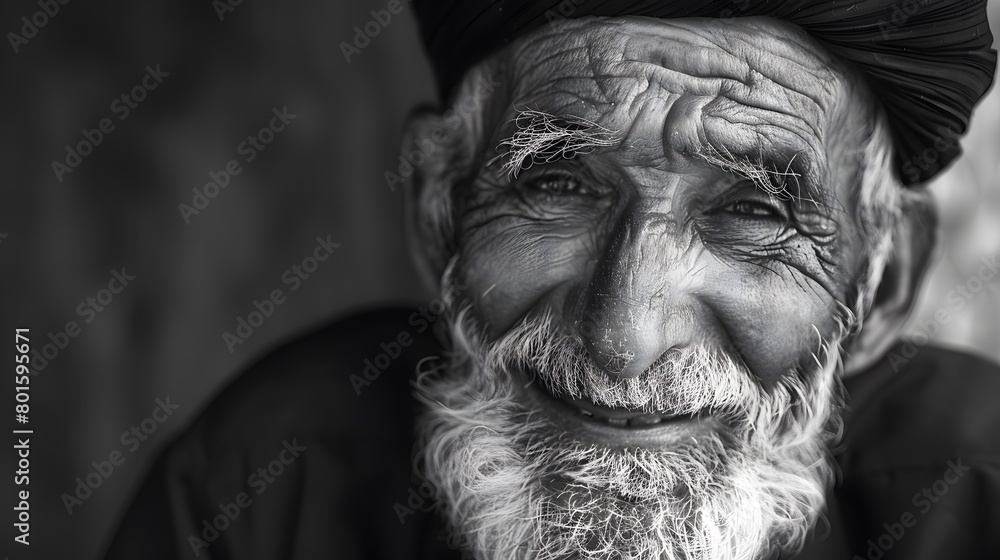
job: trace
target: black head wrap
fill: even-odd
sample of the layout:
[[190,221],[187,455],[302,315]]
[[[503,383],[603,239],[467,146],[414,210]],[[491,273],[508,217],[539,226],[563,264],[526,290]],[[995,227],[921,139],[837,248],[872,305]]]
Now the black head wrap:
[[818,2],[795,0],[414,0],[422,35],[435,71],[440,91],[446,98],[470,66],[513,40],[558,18],[590,16],[644,16],[660,18],[768,16],[795,24],[826,45],[830,51],[860,68],[882,103],[893,131],[897,174],[905,184],[925,183],[962,152],[956,139],[966,131],[972,108],[990,87],[997,64],[986,12],[986,0],[837,0]]

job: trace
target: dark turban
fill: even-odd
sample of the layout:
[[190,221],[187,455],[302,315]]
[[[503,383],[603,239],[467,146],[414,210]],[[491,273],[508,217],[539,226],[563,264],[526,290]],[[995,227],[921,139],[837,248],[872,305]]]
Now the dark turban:
[[769,16],[795,24],[823,43],[831,52],[852,63],[863,72],[885,109],[893,134],[897,175],[906,184],[927,182],[962,152],[956,138],[965,133],[973,107],[990,87],[997,62],[986,14],[986,0],[836,0],[821,2],[790,0],[414,0],[421,30],[443,96],[448,97],[464,73],[476,62],[524,34],[555,20],[568,17],[637,15],[659,18]]

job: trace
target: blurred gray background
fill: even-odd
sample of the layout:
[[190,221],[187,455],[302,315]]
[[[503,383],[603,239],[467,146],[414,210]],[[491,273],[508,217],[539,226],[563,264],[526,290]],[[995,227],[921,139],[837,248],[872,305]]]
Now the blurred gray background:
[[[410,108],[435,96],[408,3],[349,64],[340,48],[388,2],[243,2],[219,17],[212,3],[106,2],[99,7],[78,0],[67,3],[15,54],[9,43],[3,46],[0,143],[0,325],[11,338],[15,327],[30,327],[36,350],[75,320],[81,330],[32,380],[31,551],[13,545],[13,489],[3,495],[4,554],[14,558],[96,558],[155,454],[211,397],[246,365],[282,341],[338,315],[380,303],[427,301],[403,245],[400,195],[389,190],[382,173],[396,169],[399,131]],[[914,321],[946,309],[953,317],[932,340],[1000,360],[1000,277],[989,283],[958,310],[946,294],[975,274],[981,257],[1000,253],[1000,97],[995,87],[979,108],[963,145],[966,155],[932,186],[941,203],[941,248]],[[120,434],[151,414],[156,399],[168,396],[181,407],[69,516],[61,498],[114,449],[123,450]],[[231,354],[221,337],[274,288],[284,288],[289,299]],[[178,208],[232,159],[241,159],[242,172],[186,225]],[[341,247],[294,293],[281,280],[282,272],[311,254],[317,236],[329,237]],[[106,117],[116,128],[71,172],[58,181],[51,166]],[[275,107],[298,115],[251,163],[237,153],[238,145],[267,124]],[[170,74],[121,121],[111,104],[142,81],[148,64]],[[107,286],[113,269],[123,268],[136,278],[99,313],[79,315],[78,306]],[[17,33],[39,8],[36,1],[14,0],[0,7],[0,30]],[[6,406],[13,407],[13,383],[9,376],[2,389]],[[992,4],[993,29],[1000,32],[1000,3]]]

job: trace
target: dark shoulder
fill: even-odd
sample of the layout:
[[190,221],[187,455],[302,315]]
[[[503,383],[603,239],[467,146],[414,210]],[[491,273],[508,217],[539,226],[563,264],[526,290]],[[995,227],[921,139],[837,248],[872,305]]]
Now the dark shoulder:
[[1000,407],[996,405],[1000,392],[1000,365],[992,361],[959,351],[930,346],[919,347],[903,344],[896,347],[869,371],[847,381],[846,385],[850,396],[844,457],[840,461],[848,471],[872,471],[892,467],[901,468],[940,464],[949,458],[964,457],[977,462],[1000,464]]
[[845,413],[846,430],[839,455],[840,479],[831,500],[831,517],[855,557],[914,560],[941,557],[942,550],[955,558],[1000,558],[1000,474],[1000,407],[995,406],[1000,390],[1000,368],[996,363],[962,352],[905,343],[894,348],[886,357],[869,371],[847,381],[850,409]]
[[[325,557],[352,558],[400,558],[419,541],[425,519],[403,525],[395,504],[406,502],[413,478],[411,455],[415,402],[410,383],[418,363],[441,352],[432,334],[430,317],[417,315],[410,309],[388,309],[351,315],[289,342],[262,357],[230,383],[162,453],[138,491],[109,548],[108,558],[175,558],[206,550],[218,558],[283,558],[291,543]],[[234,520],[230,529],[214,525],[221,511]],[[253,515],[242,516],[242,509],[251,507]]]
[[337,426],[356,426],[367,421],[383,423],[386,415],[403,416],[411,410],[410,380],[418,363],[425,358],[441,354],[428,322],[414,319],[415,310],[406,308],[388,308],[350,315],[290,341],[261,358],[230,384],[205,410],[198,422],[204,431],[229,435],[241,433],[258,434],[277,426],[302,432],[330,430]]

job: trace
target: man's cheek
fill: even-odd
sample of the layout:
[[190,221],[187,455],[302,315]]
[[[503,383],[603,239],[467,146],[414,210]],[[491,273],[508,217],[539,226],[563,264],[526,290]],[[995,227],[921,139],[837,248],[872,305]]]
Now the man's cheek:
[[812,354],[820,355],[820,334],[826,342],[838,335],[833,304],[808,287],[808,281],[774,275],[756,275],[740,274],[738,269],[730,268],[728,274],[720,275],[713,283],[717,291],[712,297],[714,307],[730,336],[730,347],[723,349],[742,358],[764,387],[769,387],[776,383],[789,371],[795,368],[811,371],[815,366]]
[[474,314],[488,329],[488,335],[492,339],[504,333],[530,311],[539,312],[548,307],[558,312],[564,304],[561,300],[566,288],[585,279],[588,258],[582,249],[582,245],[537,238],[532,243],[520,236],[515,240],[506,240],[502,235],[494,238],[488,247],[467,244],[460,254],[458,283],[466,287],[463,296],[472,301]]

